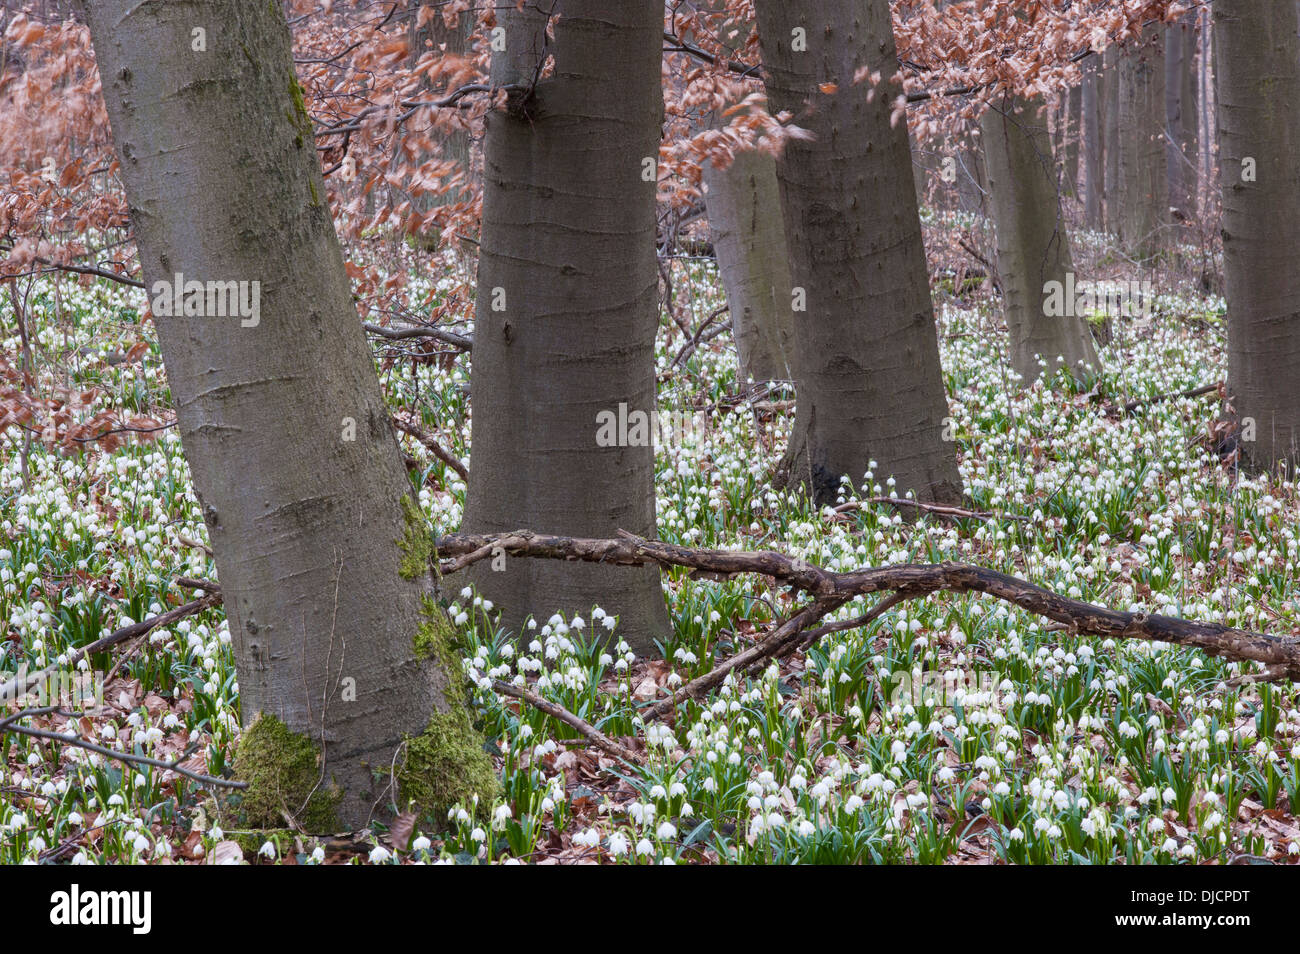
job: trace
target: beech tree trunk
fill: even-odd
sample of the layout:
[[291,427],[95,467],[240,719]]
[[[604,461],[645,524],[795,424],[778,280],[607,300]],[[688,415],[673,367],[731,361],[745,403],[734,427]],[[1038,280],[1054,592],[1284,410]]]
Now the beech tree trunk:
[[[657,322],[658,276],[655,254],[655,178],[663,110],[661,86],[662,7],[654,4],[608,4],[593,0],[560,0],[552,39],[546,39],[546,15],[533,6],[501,10],[506,50],[493,56],[493,80],[499,84],[532,85],[542,56],[554,56],[554,71],[528,91],[511,91],[507,106],[486,116],[483,213],[472,371],[472,456],[465,521],[467,532],[500,532],[523,527],[584,536],[608,536],[621,529],[640,534],[655,531],[653,426],[638,427],[656,408],[653,350]],[[555,610],[588,618],[594,603],[620,618],[618,633],[643,655],[668,635],[667,613],[657,569],[647,567],[631,574],[598,565],[544,564],[503,558],[474,577],[481,593],[502,608],[504,625],[516,632],[529,613],[544,623]],[[618,422],[611,447],[598,443],[601,425],[611,414]]]
[[724,170],[707,163],[703,171],[706,206],[719,273],[724,286],[738,358],[738,383],[793,379],[791,356],[793,349],[791,314],[788,295],[791,286],[789,258],[782,216],[775,158],[756,149],[738,153]]
[[[807,487],[820,503],[836,499],[842,474],[858,486],[875,458],[875,479],[883,485],[892,474],[900,497],[911,488],[922,501],[958,500],[962,491],[953,444],[942,440],[943,420],[948,416],[905,123],[890,123],[896,88],[887,80],[898,70],[888,0],[758,0],[756,8],[769,99],[773,110],[788,110],[814,138],[790,140],[778,165],[794,286],[790,292],[796,343],[797,415],[784,467],[790,482]],[[861,69],[881,72],[883,81],[868,101],[869,85],[852,82]]]
[[1045,359],[1047,374],[1058,369],[1057,356],[1076,378],[1082,379],[1085,366],[1096,368],[1099,363],[1085,319],[1074,315],[1073,302],[1064,314],[1048,314],[1045,307],[1051,282],[1058,282],[1063,293],[1073,267],[1066,227],[1056,183],[1050,136],[1041,102],[1009,98],[995,103],[984,114],[981,125],[997,240],[997,261],[1011,346],[1012,365],[1028,384],[1043,372],[1038,360]]
[[[433,582],[429,571],[403,551],[411,489],[352,297],[290,51],[290,35],[279,4],[200,0],[183,4],[101,0],[85,5],[140,256],[186,457],[214,551],[238,670],[242,722],[248,727],[265,713],[318,744],[321,790],[341,789],[336,816],[341,825],[357,829],[392,797],[388,773],[406,734],[420,735],[436,712],[449,712],[462,675],[441,670],[436,656],[420,659],[413,644]],[[244,282],[258,314],[220,315],[210,292],[189,299],[205,314],[167,315],[157,299],[179,275],[196,282]],[[192,49],[193,29],[204,29],[207,51]],[[465,722],[469,752],[479,746]]]
[[1228,322],[1228,390],[1232,405],[1243,426],[1240,445],[1246,461],[1261,471],[1282,467],[1294,476],[1300,435],[1300,271],[1295,264],[1300,242],[1300,43],[1294,3],[1262,3],[1255,0],[1214,0],[1216,90],[1222,194],[1222,230]]
[[1162,27],[1150,26],[1120,56],[1119,82],[1119,238],[1131,256],[1140,262],[1149,260],[1165,242],[1168,203],[1165,145],[1165,78]]
[[1085,223],[1090,230],[1100,230],[1103,226],[1104,178],[1103,170],[1105,146],[1103,136],[1104,123],[1102,119],[1103,104],[1100,58],[1094,55],[1085,65],[1081,105],[1085,184]]

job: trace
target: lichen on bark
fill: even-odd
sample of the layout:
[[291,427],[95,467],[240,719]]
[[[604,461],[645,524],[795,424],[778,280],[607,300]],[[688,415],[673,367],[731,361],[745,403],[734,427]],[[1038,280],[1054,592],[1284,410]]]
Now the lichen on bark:
[[307,736],[292,732],[279,718],[263,714],[243,732],[234,761],[234,775],[250,786],[244,791],[241,807],[246,823],[255,828],[282,828],[287,815],[308,832],[325,833],[337,830],[336,807],[341,795],[336,789],[322,782],[320,774],[320,753],[318,745]]

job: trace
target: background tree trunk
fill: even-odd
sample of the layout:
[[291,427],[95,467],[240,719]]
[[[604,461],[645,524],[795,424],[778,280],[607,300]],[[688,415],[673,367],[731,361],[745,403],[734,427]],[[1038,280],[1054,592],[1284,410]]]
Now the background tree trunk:
[[1117,47],[1111,46],[1104,51],[1101,78],[1104,162],[1105,227],[1109,232],[1118,233],[1120,226],[1121,193],[1120,186],[1120,156],[1121,150],[1119,124],[1119,77],[1121,53]]
[[984,167],[982,150],[972,135],[964,135],[954,146],[953,154],[956,161],[956,206],[962,211],[980,213],[985,211],[987,188],[987,178]]
[[[418,0],[411,12],[409,35],[411,46],[410,62],[413,68],[428,51],[436,55],[464,56],[474,24],[473,11],[460,12],[456,26],[449,26],[443,15],[443,3],[436,3],[434,15],[422,25],[418,25],[418,12],[421,7],[434,5],[437,0]],[[462,127],[451,129],[440,127],[434,134],[438,140],[437,154],[420,153],[417,161],[424,162],[439,159],[456,163],[456,170],[445,179],[453,178],[457,172],[464,178],[462,183],[451,183],[444,193],[420,195],[413,200],[413,206],[423,214],[439,207],[472,199],[470,184],[473,172],[471,135],[468,128]],[[437,250],[440,239],[437,229],[422,228],[419,238],[424,248],[429,251]],[[472,249],[466,242],[466,251],[471,253]],[[430,84],[426,81],[422,85],[427,90]]]
[[1081,98],[1081,130],[1083,137],[1084,169],[1086,183],[1085,198],[1085,223],[1090,230],[1100,230],[1103,226],[1104,177],[1103,173],[1104,150],[1102,110],[1104,105],[1101,93],[1101,62],[1099,57],[1094,55],[1085,64]]
[[[1260,470],[1270,470],[1284,461],[1288,472],[1294,474],[1300,435],[1300,271],[1295,264],[1300,242],[1300,43],[1294,3],[1261,3],[1256,0],[1215,0],[1213,7],[1222,201],[1222,230],[1228,311],[1229,395],[1238,418],[1253,420],[1256,440],[1251,442],[1247,430],[1240,445],[1246,460]],[[1254,160],[1254,178],[1245,175],[1243,161]]]
[[704,167],[705,199],[719,273],[724,285],[738,358],[737,383],[792,379],[791,362],[793,330],[789,303],[790,269],[775,158],[757,150],[738,152],[729,166],[721,170],[706,162]]
[[[888,0],[759,0],[756,6],[768,94],[773,110],[787,110],[816,138],[790,141],[778,166],[795,289],[790,300],[806,294],[806,309],[794,312],[798,411],[784,467],[791,482],[807,486],[819,502],[836,499],[842,474],[858,485],[874,457],[879,483],[894,475],[898,495],[912,488],[922,500],[956,500],[962,492],[953,446],[941,439],[947,410],[905,123],[890,124],[894,87],[887,80],[897,69]],[[883,80],[872,100],[852,78],[859,69],[880,70]],[[836,91],[824,94],[819,86],[836,83]]]
[[1194,79],[1195,57],[1195,21],[1189,17],[1181,22],[1165,26],[1165,75],[1167,183],[1170,206],[1189,219],[1196,215],[1195,198],[1197,186],[1196,155],[1197,117]]
[[[598,446],[598,415],[652,415],[656,406],[653,349],[657,324],[658,276],[655,254],[655,171],[663,111],[660,77],[663,8],[652,4],[609,5],[595,0],[562,0],[551,41],[545,38],[546,18],[533,7],[503,10],[507,51],[493,58],[494,82],[532,84],[540,57],[554,55],[555,73],[540,80],[531,94],[512,92],[507,107],[486,117],[482,243],[480,251],[472,375],[472,460],[465,519],[466,531],[492,533],[524,528],[570,535],[607,538],[621,528],[641,535],[655,533],[654,445]],[[499,572],[486,563],[474,579],[482,593],[503,609],[503,622],[515,631],[530,612],[544,621],[556,610],[588,616],[594,603],[621,617],[618,632],[642,655],[668,635],[667,614],[658,571],[510,559]]]
[[1046,114],[1041,102],[1018,98],[999,101],[986,111],[980,123],[997,238],[997,261],[1010,340],[1012,365],[1028,384],[1040,375],[1039,355],[1046,360],[1048,374],[1058,369],[1057,356],[1077,378],[1083,377],[1079,362],[1094,368],[1099,364],[1086,321],[1071,314],[1051,316],[1044,313],[1048,282],[1057,281],[1065,288],[1066,274],[1073,272],[1069,243],[1057,187]]
[[1061,160],[1063,174],[1062,193],[1072,197],[1077,196],[1081,131],[1082,93],[1081,85],[1075,85],[1070,88],[1064,98],[1062,113],[1064,119],[1063,128]]
[[1168,220],[1168,192],[1166,183],[1164,66],[1163,61],[1163,28],[1157,25],[1147,28],[1139,38],[1132,40],[1120,58],[1119,81],[1119,158],[1120,164],[1119,237],[1129,254],[1139,261],[1149,260],[1165,242],[1164,230]]
[[1199,106],[1197,92],[1197,52],[1199,45],[1197,34],[1197,18],[1190,14],[1183,22],[1180,35],[1182,68],[1180,74],[1181,91],[1180,128],[1180,145],[1183,157],[1183,193],[1185,206],[1182,210],[1188,217],[1196,217],[1198,205],[1197,199],[1200,186],[1198,171]]
[[[104,0],[85,4],[147,287],[174,280],[260,282],[260,320],[249,326],[239,317],[153,315],[186,455],[215,554],[238,672],[244,726],[266,713],[320,745],[322,790],[337,784],[343,796],[336,813],[342,825],[359,828],[388,794],[387,772],[405,735],[422,733],[435,712],[450,712],[462,676],[416,654],[415,641],[432,581],[424,559],[402,568],[411,489],[352,298],[291,56],[289,32],[279,4],[197,1],[183,4]],[[191,30],[204,28],[208,52],[192,51]],[[462,721],[470,753],[478,749],[467,721]],[[467,763],[457,767],[461,782],[473,774]]]

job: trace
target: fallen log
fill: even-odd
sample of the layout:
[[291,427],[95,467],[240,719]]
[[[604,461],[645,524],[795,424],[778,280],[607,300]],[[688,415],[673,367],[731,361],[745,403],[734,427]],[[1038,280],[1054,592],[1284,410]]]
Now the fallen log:
[[633,566],[651,564],[689,568],[700,574],[724,578],[749,572],[778,580],[812,597],[814,601],[790,619],[801,623],[797,631],[781,633],[783,642],[855,597],[884,592],[904,592],[908,599],[936,592],[984,593],[1065,625],[1072,633],[1103,638],[1134,639],[1192,647],[1230,660],[1262,663],[1273,670],[1272,677],[1300,680],[1300,639],[1296,635],[1276,636],[1222,625],[1154,614],[1120,611],[1071,599],[1018,578],[978,566],[953,562],[870,567],[848,572],[832,572],[772,550],[749,551],[690,548],[646,539],[621,530],[617,539],[570,538],[522,530],[491,535],[453,534],[436,541],[438,556],[461,558],[441,566],[446,575],[492,554],[498,547],[510,556],[575,560]]

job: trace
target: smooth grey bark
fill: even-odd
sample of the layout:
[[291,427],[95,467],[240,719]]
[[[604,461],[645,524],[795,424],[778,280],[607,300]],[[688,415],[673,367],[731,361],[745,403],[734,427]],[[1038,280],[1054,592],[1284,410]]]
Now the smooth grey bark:
[[981,127],[997,241],[997,265],[1002,284],[1004,307],[1011,344],[1011,364],[1028,384],[1043,372],[1038,358],[1045,359],[1047,374],[1058,369],[1057,356],[1078,380],[1084,376],[1083,366],[1097,368],[1098,360],[1086,322],[1069,307],[1063,315],[1047,315],[1048,283],[1057,281],[1063,289],[1073,268],[1068,237],[1056,181],[1051,141],[1042,102],[1009,97],[994,103],[982,116]]
[[[1261,3],[1256,0],[1214,0],[1215,66],[1222,196],[1222,230],[1228,322],[1228,388],[1231,405],[1244,427],[1240,446],[1246,461],[1258,470],[1270,471],[1282,464],[1294,476],[1300,440],[1300,271],[1295,264],[1300,242],[1300,44],[1296,8],[1292,3]],[[1249,440],[1251,423],[1256,440]]]
[[1148,26],[1124,51],[1119,64],[1119,163],[1118,232],[1121,243],[1132,257],[1140,262],[1150,260],[1165,242],[1165,230],[1168,219],[1168,194],[1166,182],[1165,127],[1165,84],[1163,27]]
[[[507,105],[486,116],[483,213],[472,371],[472,462],[464,524],[467,531],[492,533],[525,528],[567,535],[608,538],[620,529],[647,536],[655,533],[654,448],[633,429],[634,415],[652,416],[656,406],[653,348],[657,324],[658,280],[655,246],[655,171],[663,111],[661,86],[662,8],[653,4],[607,4],[596,0],[560,0],[553,38],[546,39],[546,17],[534,6],[501,10],[506,50],[493,57],[494,83],[531,85],[541,57],[554,56],[554,73],[538,80],[532,92],[511,91]],[[555,610],[588,618],[594,603],[621,618],[617,632],[640,654],[649,654],[670,632],[658,570],[505,558],[483,562],[473,578],[481,593],[502,608],[504,625],[515,632],[529,613],[544,623]],[[629,423],[618,446],[597,444],[600,416],[611,414]]]
[[1117,47],[1111,46],[1104,49],[1101,77],[1102,111],[1102,140],[1104,144],[1104,190],[1105,228],[1111,232],[1117,233],[1119,229],[1121,199],[1120,176],[1119,91],[1120,52]]
[[791,287],[789,257],[782,217],[776,159],[769,154],[752,149],[739,152],[724,170],[706,162],[703,171],[705,201],[719,273],[725,290],[738,358],[738,383],[792,379],[793,330],[788,295]]
[[[409,483],[355,307],[291,57],[289,32],[280,5],[199,0],[183,4],[103,0],[85,5],[147,288],[182,274],[186,281],[259,283],[259,321],[248,326],[240,316],[167,316],[153,311],[186,458],[214,550],[236,661],[244,726],[266,713],[320,744],[322,788],[337,785],[344,796],[337,813],[342,824],[359,828],[388,794],[388,771],[406,734],[421,734],[435,712],[448,712],[448,678],[435,659],[418,659],[413,643],[433,581],[429,572],[400,575]],[[207,53],[191,50],[191,29],[206,30]]]
[[[819,502],[836,499],[842,474],[858,485],[875,458],[875,478],[883,485],[892,474],[899,496],[912,488],[920,500],[957,500],[963,493],[953,444],[942,441],[943,421],[948,415],[905,123],[890,124],[895,88],[888,79],[898,70],[888,0],[758,0],[756,7],[769,101],[774,110],[788,110],[814,138],[788,141],[778,168],[793,275],[792,306],[806,298],[806,309],[795,311],[797,414],[783,469],[790,483],[807,487]],[[869,100],[869,86],[852,82],[858,70],[880,71],[883,81]],[[828,83],[837,84],[833,94],[820,91]]]
[[1104,180],[1104,146],[1102,113],[1104,106],[1101,90],[1101,58],[1094,55],[1085,63],[1081,99],[1081,128],[1085,184],[1084,199],[1085,223],[1090,230],[1100,230],[1103,226]]

